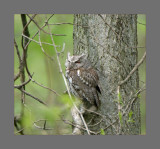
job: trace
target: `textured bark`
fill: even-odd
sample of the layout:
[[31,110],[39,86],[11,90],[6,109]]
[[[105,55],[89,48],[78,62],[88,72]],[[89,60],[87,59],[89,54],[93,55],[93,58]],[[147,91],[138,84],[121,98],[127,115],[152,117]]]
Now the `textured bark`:
[[[101,106],[98,112],[106,116],[106,119],[100,122],[102,117],[92,113],[85,112],[84,117],[86,122],[90,122],[88,125],[89,129],[96,132],[99,132],[101,128],[105,130],[105,134],[140,134],[140,104],[138,98],[131,104],[127,104],[132,100],[139,87],[138,70],[133,74],[127,82],[118,87],[118,82],[124,80],[133,68],[137,62],[138,53],[136,48],[137,44],[137,15],[101,15],[85,14],[80,15],[78,14],[74,16],[74,31],[73,35],[74,39],[74,54],[78,55],[82,53],[86,53],[88,55],[88,59],[92,62],[93,66],[98,72],[100,81],[99,81],[102,92],[100,96]],[[131,117],[132,121],[130,122],[128,121],[129,117],[129,112],[131,113],[131,111],[124,112],[124,110],[128,105],[133,113]],[[119,87],[119,93],[117,92]],[[120,117],[122,114],[122,120]],[[83,134],[86,134],[85,130]],[[113,125],[109,124],[113,123]],[[105,127],[110,126],[107,128]]]

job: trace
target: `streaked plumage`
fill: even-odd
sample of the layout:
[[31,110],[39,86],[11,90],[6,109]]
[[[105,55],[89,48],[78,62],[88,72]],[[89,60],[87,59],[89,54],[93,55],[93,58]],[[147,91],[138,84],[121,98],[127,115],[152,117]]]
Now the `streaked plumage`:
[[83,54],[79,56],[70,56],[70,54],[69,53],[65,63],[66,69],[66,76],[68,80],[71,92],[73,94],[77,97],[81,99],[82,101],[86,102],[86,101],[92,105],[99,107],[100,106],[100,102],[98,94],[98,92],[101,93],[100,89],[98,85],[98,79],[99,81],[98,75],[96,71],[91,65],[90,61],[88,59],[87,61],[86,55]]

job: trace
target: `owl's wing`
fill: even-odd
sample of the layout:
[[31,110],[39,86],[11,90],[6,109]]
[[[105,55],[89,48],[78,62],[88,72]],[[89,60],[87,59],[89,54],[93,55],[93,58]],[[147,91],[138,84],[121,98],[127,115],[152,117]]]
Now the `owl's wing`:
[[92,68],[85,70],[87,69],[80,68],[82,69],[78,69],[77,72],[78,77],[82,80],[80,81],[84,81],[82,82],[84,83],[90,87],[95,87],[98,92],[101,93],[99,86],[98,87],[98,82],[99,78],[97,72],[93,69]]
[[85,97],[91,97],[86,100],[88,100],[92,103],[98,107],[100,106],[100,102],[97,91],[100,93],[101,93],[100,89],[98,85],[98,79],[99,81],[98,75],[96,71],[94,69],[90,68],[91,69],[78,69],[77,71],[77,75],[83,83],[87,85],[89,87],[84,89],[86,90],[83,90]]
[[93,70],[81,69],[77,69],[79,70],[73,70],[69,72],[68,77],[69,82],[71,86],[72,87],[70,87],[73,94],[83,100],[89,102],[99,108],[100,102],[97,91],[101,92],[98,86],[98,77],[97,73]]

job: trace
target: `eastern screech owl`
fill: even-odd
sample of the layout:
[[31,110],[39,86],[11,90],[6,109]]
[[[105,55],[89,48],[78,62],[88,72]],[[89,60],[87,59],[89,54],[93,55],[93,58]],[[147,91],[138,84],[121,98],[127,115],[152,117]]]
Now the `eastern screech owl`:
[[98,97],[98,92],[101,93],[100,89],[98,85],[98,79],[99,81],[98,75],[95,69],[91,66],[91,63],[88,59],[87,61],[86,55],[83,54],[81,55],[70,56],[70,53],[68,53],[68,56],[65,63],[66,69],[66,77],[68,80],[71,93],[77,97],[82,100],[83,103],[88,104],[92,106],[93,105],[98,108],[99,108],[100,104],[99,95]]

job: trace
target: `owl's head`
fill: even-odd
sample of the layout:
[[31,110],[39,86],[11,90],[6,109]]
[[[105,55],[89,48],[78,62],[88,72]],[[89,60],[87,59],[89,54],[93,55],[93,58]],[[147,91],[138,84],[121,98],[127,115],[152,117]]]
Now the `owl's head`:
[[70,56],[70,54],[69,52],[65,63],[66,69],[69,69],[67,70],[72,69],[78,69],[85,66],[87,64],[88,64],[87,56],[85,54],[79,55]]

